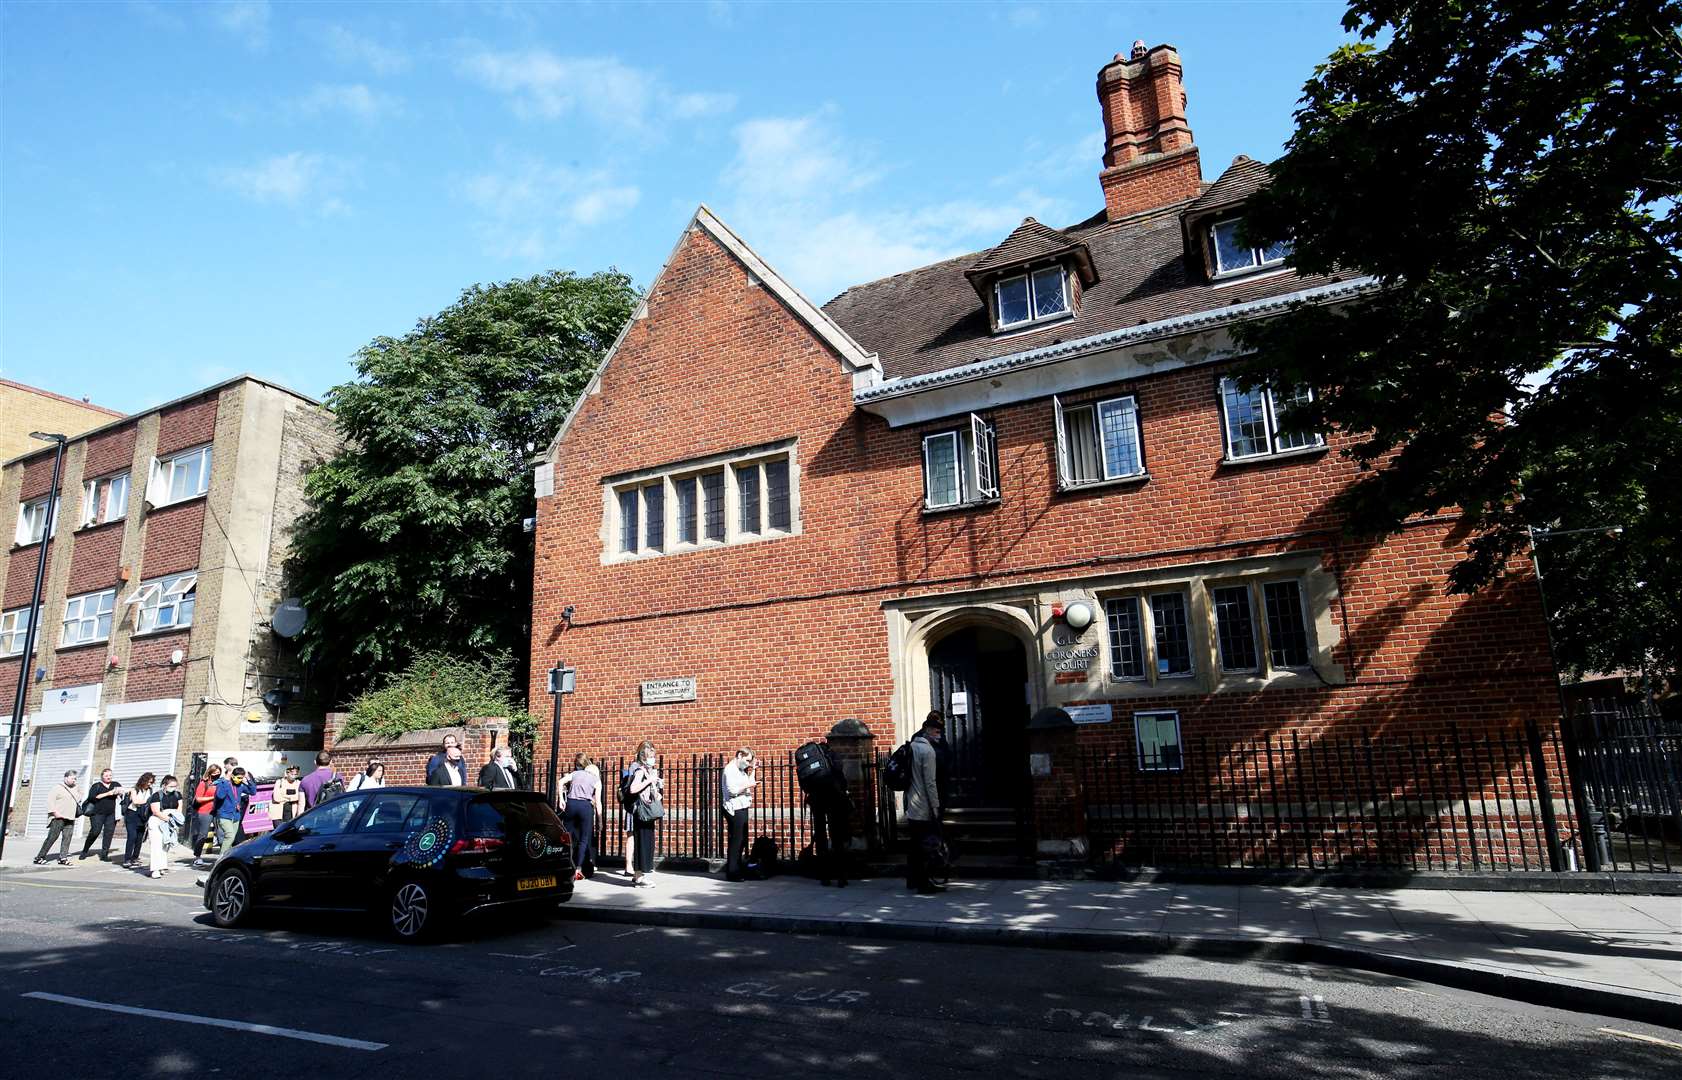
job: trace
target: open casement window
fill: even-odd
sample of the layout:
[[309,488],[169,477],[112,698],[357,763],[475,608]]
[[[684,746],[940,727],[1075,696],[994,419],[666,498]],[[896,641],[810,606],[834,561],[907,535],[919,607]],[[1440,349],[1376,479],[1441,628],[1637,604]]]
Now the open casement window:
[[135,608],[135,633],[143,633],[188,627],[192,625],[196,599],[197,572],[193,571],[141,584],[123,603]]
[[1066,405],[1054,395],[1053,402],[1057,432],[1058,484],[1061,489],[1144,475],[1142,440],[1135,398],[1127,396],[1076,405]]
[[129,474],[125,472],[108,477],[85,481],[84,486],[80,527],[88,527],[122,519],[126,514],[128,500]]
[[47,498],[44,497],[20,504],[15,538],[15,542],[20,545],[34,544],[50,536],[55,535],[60,501],[55,501],[53,508],[51,527],[48,527],[47,514]]
[[1246,460],[1323,446],[1325,440],[1319,433],[1294,429],[1288,417],[1292,410],[1313,400],[1312,390],[1304,389],[1290,396],[1276,395],[1270,388],[1258,387],[1245,391],[1232,379],[1222,378],[1220,384],[1225,455],[1228,460]]
[[208,491],[212,461],[212,447],[206,446],[160,458],[152,458],[145,498],[146,503],[153,508],[165,506],[204,494]]
[[926,509],[940,509],[999,499],[995,432],[991,422],[971,413],[966,426],[957,430],[941,432],[925,436],[923,446]]

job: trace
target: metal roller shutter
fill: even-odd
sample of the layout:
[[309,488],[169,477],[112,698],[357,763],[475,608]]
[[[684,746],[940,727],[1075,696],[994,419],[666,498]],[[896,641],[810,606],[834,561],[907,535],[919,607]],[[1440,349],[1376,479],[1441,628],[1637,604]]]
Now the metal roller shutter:
[[93,748],[93,724],[57,724],[40,728],[37,735],[38,744],[30,792],[30,803],[26,826],[26,837],[44,838],[47,830],[48,801],[53,787],[61,782],[66,770],[75,769],[82,775],[77,793],[85,798]]
[[177,721],[174,716],[118,718],[113,744],[112,769],[116,780],[126,787],[133,785],[144,772],[152,772],[155,777],[155,786],[174,770],[176,746]]

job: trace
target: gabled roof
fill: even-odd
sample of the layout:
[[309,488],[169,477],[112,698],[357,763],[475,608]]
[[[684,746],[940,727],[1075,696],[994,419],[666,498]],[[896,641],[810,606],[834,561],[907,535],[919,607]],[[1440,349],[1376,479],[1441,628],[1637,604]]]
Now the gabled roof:
[[749,273],[835,352],[848,372],[854,375],[855,386],[880,380],[881,367],[876,354],[865,349],[822,309],[810,301],[773,269],[703,203],[697,209],[628,320],[602,358],[587,385],[577,398],[549,446],[541,463],[553,463],[555,451],[588,398],[599,391],[602,376],[633,326],[648,315],[648,297],[656,294],[666,271],[694,230],[703,230],[740,262]]
[[1080,271],[1083,283],[1089,286],[1098,279],[1086,244],[1061,231],[1045,226],[1032,217],[1027,217],[1003,242],[988,251],[964,273],[978,292],[982,292],[986,281],[996,275],[1032,262],[1043,261],[1067,255],[1072,257]]
[[991,252],[965,255],[848,289],[825,305],[825,311],[857,340],[880,355],[884,376],[892,379],[938,371],[1145,324],[1286,294],[1332,282],[1337,278],[1275,273],[1213,285],[1187,265],[1180,217],[1196,200],[1189,201],[1110,222],[1103,212],[1059,232],[1087,247],[1100,279],[1085,291],[1073,318],[1013,333],[996,334],[965,273]]
[[1184,214],[1188,219],[1209,211],[1242,202],[1268,183],[1271,177],[1269,164],[1239,154],[1217,180],[1186,208]]

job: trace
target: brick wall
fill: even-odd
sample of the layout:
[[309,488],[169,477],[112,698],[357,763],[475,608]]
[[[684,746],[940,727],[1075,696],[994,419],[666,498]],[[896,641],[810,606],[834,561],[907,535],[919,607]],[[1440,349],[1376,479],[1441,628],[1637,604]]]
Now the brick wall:
[[431,756],[439,751],[445,735],[454,735],[463,751],[467,782],[472,784],[494,748],[508,742],[508,723],[501,718],[474,718],[460,726],[411,732],[392,738],[363,735],[340,741],[338,734],[348,718],[348,713],[327,713],[324,748],[332,756],[332,767],[348,778],[365,771],[371,760],[379,760],[385,767],[384,779],[387,785],[424,785],[426,781],[425,767]]
[[[1131,740],[1130,711],[1162,704],[1180,710],[1185,731],[1228,741],[1276,731],[1444,731],[1468,726],[1512,729],[1528,717],[1554,723],[1553,684],[1534,582],[1523,572],[1472,598],[1445,594],[1446,573],[1463,553],[1463,526],[1453,516],[1419,521],[1384,543],[1346,536],[1331,500],[1357,473],[1336,451],[1241,465],[1223,464],[1217,367],[1190,367],[1092,390],[1092,398],[1125,391],[1138,399],[1149,481],[1067,494],[1056,491],[1054,413],[1049,399],[994,409],[1002,498],[998,505],[938,514],[924,513],[920,439],[953,421],[895,430],[852,407],[850,378],[823,345],[707,234],[695,230],[681,246],[557,451],[554,496],[539,499],[532,655],[534,711],[547,716],[543,672],[558,658],[578,668],[578,692],[566,700],[561,754],[621,755],[646,736],[670,754],[717,752],[745,742],[767,752],[791,748],[851,715],[865,720],[884,742],[895,737],[895,649],[883,605],[906,597],[1082,580],[1095,575],[1286,553],[1307,554],[1336,584],[1337,684],[1116,699],[1117,722],[1078,733],[1095,747]],[[618,474],[783,439],[797,440],[800,533],[786,538],[602,565],[603,479]],[[691,674],[699,680],[695,702],[642,707],[637,693],[642,680]],[[539,771],[545,767],[548,739],[538,736]],[[576,608],[570,630],[559,613]]]

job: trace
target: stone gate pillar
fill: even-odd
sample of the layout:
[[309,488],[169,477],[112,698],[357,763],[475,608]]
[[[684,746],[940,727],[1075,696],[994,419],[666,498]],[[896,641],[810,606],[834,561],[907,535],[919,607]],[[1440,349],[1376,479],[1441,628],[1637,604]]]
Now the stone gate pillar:
[[1036,855],[1042,858],[1085,858],[1089,851],[1084,794],[1080,774],[1076,725],[1062,708],[1050,707],[1035,713],[1028,725],[1030,778]]
[[874,736],[866,724],[858,719],[843,719],[835,724],[826,736],[827,743],[840,763],[852,802],[853,818],[853,833],[852,846],[855,850],[870,847],[877,834],[876,823],[875,786],[876,782]]

